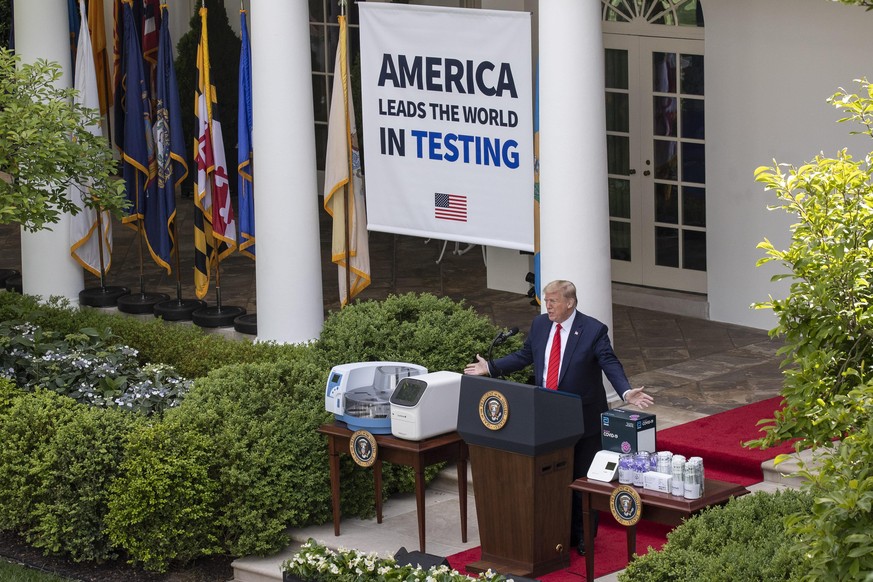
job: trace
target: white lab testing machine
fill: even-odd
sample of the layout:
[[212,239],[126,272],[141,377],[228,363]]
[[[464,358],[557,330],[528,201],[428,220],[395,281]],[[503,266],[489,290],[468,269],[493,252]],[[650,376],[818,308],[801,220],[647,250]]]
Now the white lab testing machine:
[[415,441],[422,440],[457,430],[458,407],[462,374],[448,371],[439,371],[401,379],[390,398],[391,410],[391,432],[396,437]]

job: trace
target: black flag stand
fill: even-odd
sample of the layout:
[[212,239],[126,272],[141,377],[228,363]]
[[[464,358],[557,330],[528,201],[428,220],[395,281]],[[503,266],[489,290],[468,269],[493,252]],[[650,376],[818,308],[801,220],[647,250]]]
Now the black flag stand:
[[178,237],[176,231],[176,221],[172,221],[173,238],[176,242],[174,246],[174,254],[176,273],[176,298],[158,303],[154,307],[154,313],[155,317],[161,317],[166,321],[184,321],[191,320],[193,312],[206,307],[206,302],[198,299],[182,299],[182,288]]
[[228,327],[233,325],[236,318],[246,314],[246,309],[238,306],[223,306],[221,298],[220,269],[220,253],[216,250],[215,256],[216,260],[216,282],[215,286],[216,296],[216,304],[212,307],[204,307],[193,312],[192,319],[195,324],[201,327]]
[[20,288],[22,280],[19,270],[4,268],[0,270],[0,288],[3,288],[9,291],[16,291],[21,292]]
[[103,244],[103,226],[102,211],[98,208],[97,215],[97,229],[100,270],[100,286],[82,289],[79,294],[79,299],[80,305],[86,306],[103,308],[116,306],[118,298],[131,292],[128,287],[120,286],[106,286],[106,271]]
[[[0,288],[6,288],[7,281],[11,279],[16,279],[20,280],[20,274],[18,270],[6,268],[0,268]],[[12,183],[12,176],[4,172],[0,171],[0,179],[10,184]]]

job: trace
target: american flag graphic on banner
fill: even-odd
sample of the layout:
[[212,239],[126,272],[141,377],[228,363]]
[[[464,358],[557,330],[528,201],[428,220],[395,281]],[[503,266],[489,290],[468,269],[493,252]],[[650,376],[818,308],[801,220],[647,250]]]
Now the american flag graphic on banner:
[[434,205],[435,211],[434,215],[437,219],[467,222],[467,196],[455,194],[435,193],[435,200]]

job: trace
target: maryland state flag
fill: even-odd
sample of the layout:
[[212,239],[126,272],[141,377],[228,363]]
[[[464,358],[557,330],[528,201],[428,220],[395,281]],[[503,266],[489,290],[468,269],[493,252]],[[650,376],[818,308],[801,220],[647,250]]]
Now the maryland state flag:
[[248,35],[246,10],[241,10],[241,46],[239,70],[238,119],[238,188],[240,219],[240,242],[239,249],[241,253],[255,259],[255,230],[253,174],[252,127],[252,89],[250,44]]
[[371,280],[366,219],[354,110],[350,94],[347,48],[347,29],[345,16],[339,17],[340,33],[339,45],[337,49],[329,121],[325,173],[324,208],[333,218],[332,260],[338,267],[340,301],[343,306],[369,285]]
[[216,92],[211,83],[207,26],[207,8],[200,8],[201,22],[201,38],[197,54],[198,86],[195,92],[195,115],[198,121],[198,137],[195,143],[195,157],[198,173],[195,195],[195,262],[194,266],[195,292],[198,298],[202,299],[208,291],[212,259],[222,260],[236,249],[236,225],[230,196],[226,162],[221,126],[218,116]]
[[173,223],[176,213],[175,187],[187,176],[188,168],[184,156],[184,145],[178,89],[172,55],[172,45],[165,15],[160,32],[157,64],[154,139],[156,155],[156,186],[154,194],[145,200],[144,224],[149,247],[154,259],[169,272],[175,245]]
[[[84,268],[95,276],[101,277],[101,267],[106,273],[111,265],[112,235],[112,226],[110,214],[106,211],[102,212],[101,220],[98,221],[98,211],[85,205],[85,201],[88,195],[88,185],[72,184],[69,193],[71,200],[82,210],[70,219],[70,233],[71,256]],[[81,22],[76,62],[75,85],[76,93],[73,99],[76,103],[95,110],[99,108],[99,100],[95,67],[88,28],[88,20],[83,18]],[[99,123],[87,128],[93,135],[103,135],[102,129]],[[101,265],[101,251],[103,260]]]

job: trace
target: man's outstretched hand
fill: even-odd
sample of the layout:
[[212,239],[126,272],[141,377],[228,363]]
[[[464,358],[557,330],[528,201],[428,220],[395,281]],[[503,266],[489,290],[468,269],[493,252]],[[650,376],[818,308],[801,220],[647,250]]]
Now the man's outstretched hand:
[[471,375],[489,375],[489,367],[487,361],[479,355],[477,353],[475,361],[467,365],[464,370],[464,374]]
[[625,392],[624,397],[625,402],[632,404],[641,408],[646,408],[654,402],[652,396],[644,392],[644,387],[639,387],[641,388],[632,389]]

